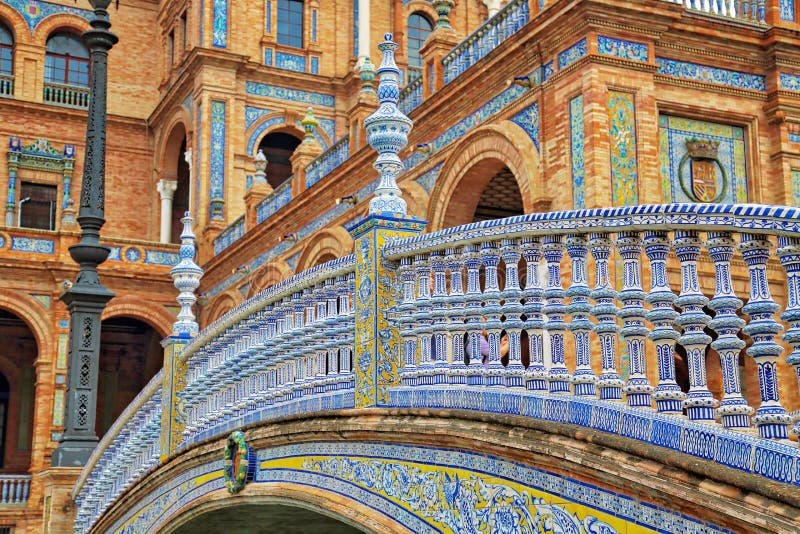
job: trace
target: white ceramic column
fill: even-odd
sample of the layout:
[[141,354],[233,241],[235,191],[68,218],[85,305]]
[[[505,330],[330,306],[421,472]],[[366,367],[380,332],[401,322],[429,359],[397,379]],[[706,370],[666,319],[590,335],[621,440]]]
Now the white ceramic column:
[[177,188],[177,181],[167,180],[162,179],[158,182],[157,189],[161,197],[161,213],[160,236],[160,242],[165,243],[169,243],[171,239],[172,209],[172,205],[174,194]]
[[194,191],[193,162],[192,160],[193,152],[191,147],[184,152],[184,160],[187,162],[189,170],[189,178],[188,182],[189,190],[189,197],[188,210],[190,211],[194,210]]
[[370,0],[358,0],[358,10],[359,8],[358,19],[358,61],[357,65],[359,69],[364,62],[364,60],[370,56],[370,50],[369,46],[370,40]]
[[486,6],[488,10],[488,17],[490,18],[496,14],[499,10],[501,6],[501,0],[483,0],[483,2]]

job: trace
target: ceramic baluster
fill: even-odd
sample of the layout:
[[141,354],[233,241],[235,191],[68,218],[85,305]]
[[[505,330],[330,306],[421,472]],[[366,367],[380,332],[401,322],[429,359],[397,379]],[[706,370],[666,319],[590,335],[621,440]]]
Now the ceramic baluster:
[[447,337],[448,315],[447,304],[448,300],[446,274],[447,265],[443,251],[433,251],[430,256],[433,275],[433,293],[431,299],[432,306],[431,317],[433,324],[432,354],[434,367],[433,384],[443,384],[447,382],[446,373],[449,366],[447,356]]
[[525,237],[521,243],[522,252],[526,263],[526,281],[523,293],[525,301],[523,308],[526,319],[524,327],[528,336],[529,348],[529,365],[525,373],[525,385],[528,390],[544,391],[548,390],[547,379],[547,370],[544,363],[544,334],[545,322],[542,312],[544,291],[539,269],[539,265],[542,258],[541,244],[538,237]]
[[703,310],[708,300],[700,290],[697,263],[701,248],[701,242],[696,231],[675,231],[674,248],[681,266],[682,289],[676,303],[682,310],[675,323],[684,330],[678,341],[687,352],[690,384],[690,389],[683,404],[689,420],[714,422],[717,403],[707,386],[706,371],[706,348],[712,340],[703,330],[711,319]]
[[717,411],[724,428],[750,428],[750,416],[753,411],[741,394],[741,380],[739,370],[739,356],[746,343],[737,336],[745,322],[737,315],[737,311],[742,305],[742,301],[734,294],[731,272],[731,259],[733,258],[735,242],[729,233],[719,232],[708,232],[706,244],[710,258],[715,262],[715,294],[707,306],[715,312],[715,316],[709,323],[709,327],[715,331],[719,337],[710,345],[719,355],[723,379],[724,396]]
[[597,379],[591,367],[591,357],[590,334],[593,326],[589,319],[592,307],[589,302],[590,291],[587,278],[587,258],[588,250],[586,236],[573,234],[566,237],[566,248],[571,261],[571,284],[566,294],[571,299],[566,311],[573,317],[568,327],[574,337],[576,356],[576,368],[572,378],[575,395],[593,397],[597,394],[595,386]]
[[620,332],[625,341],[630,359],[630,375],[624,388],[628,405],[632,407],[650,407],[653,389],[647,377],[645,342],[649,332],[645,324],[646,310],[643,305],[646,295],[642,288],[641,275],[642,238],[638,232],[623,232],[618,235],[616,244],[623,261],[623,288],[619,295],[622,306],[618,314],[624,324]]
[[544,293],[546,301],[543,310],[547,320],[545,326],[550,339],[552,361],[552,365],[548,373],[549,392],[554,393],[570,393],[570,387],[571,377],[565,363],[564,333],[567,327],[564,317],[567,309],[563,302],[566,293],[562,285],[560,264],[564,251],[561,235],[551,235],[544,238],[542,247],[547,265],[547,286]]
[[491,241],[481,242],[480,251],[481,258],[485,271],[485,290],[482,295],[485,305],[483,309],[483,316],[487,319],[484,325],[490,350],[489,361],[485,377],[487,386],[503,386],[505,370],[501,362],[500,346],[503,324],[500,320],[503,311],[500,305],[501,294],[499,287],[497,270],[500,259],[497,243]]
[[742,309],[744,313],[750,316],[750,322],[743,328],[743,332],[751,337],[754,342],[746,351],[757,362],[761,399],[761,404],[752,418],[761,438],[784,439],[788,438],[788,429],[791,419],[780,402],[777,373],[777,361],[784,349],[776,343],[775,338],[783,328],[773,317],[780,307],[772,298],[768,283],[766,267],[770,257],[771,242],[762,236],[751,234],[742,234],[739,247],[750,274],[750,299]]
[[451,352],[452,360],[447,375],[448,384],[467,384],[466,373],[464,335],[467,331],[464,324],[465,312],[465,302],[462,273],[464,266],[464,260],[459,250],[453,249],[448,249],[446,254],[447,260],[447,267],[450,272],[450,291],[447,301],[450,321],[448,327],[451,343]]
[[[778,241],[779,246],[778,255],[787,275],[787,287],[788,297],[786,307],[780,318],[790,325],[783,337],[783,340],[792,347],[792,352],[786,357],[786,362],[794,367],[798,380],[798,384],[800,387],[800,239],[793,237],[787,237],[779,236]],[[792,430],[793,435],[800,437],[800,419],[797,419]]]
[[415,304],[414,318],[416,325],[416,333],[419,340],[419,367],[417,371],[417,385],[428,385],[432,384],[433,367],[431,346],[433,330],[431,295],[430,289],[431,273],[427,255],[418,253],[413,261],[417,276],[417,294]]
[[466,372],[468,385],[484,385],[484,369],[481,352],[481,340],[484,327],[481,321],[482,313],[482,296],[480,288],[480,271],[481,261],[477,245],[465,245],[464,250],[464,258],[467,271],[467,290],[465,294],[465,300],[466,304],[465,315],[467,319],[466,329],[469,337],[469,364]]
[[652,308],[645,317],[654,325],[649,337],[655,343],[659,380],[653,394],[658,412],[676,414],[682,414],[685,395],[676,382],[675,365],[675,344],[681,335],[673,328],[678,314],[673,308],[677,297],[670,288],[667,267],[667,260],[670,249],[670,241],[665,231],[645,231],[644,236],[645,252],[650,262],[651,278],[651,289],[645,300]]
[[398,324],[402,341],[404,366],[400,373],[403,385],[410,386],[416,386],[417,350],[418,346],[414,316],[415,302],[416,298],[415,291],[416,272],[413,266],[413,258],[404,256],[401,260],[398,272],[403,284],[403,298],[397,309],[399,315]]
[[504,302],[502,309],[506,319],[503,324],[508,336],[508,363],[504,376],[504,385],[508,387],[524,387],[524,381],[523,377],[525,369],[522,364],[521,341],[521,332],[524,326],[521,317],[524,310],[521,301],[523,295],[519,283],[519,263],[521,256],[519,242],[514,239],[502,239],[501,244],[501,255],[506,268],[505,277],[505,285],[500,297]]
[[602,370],[597,385],[600,398],[604,400],[621,400],[623,383],[617,369],[617,350],[616,345],[619,328],[616,321],[618,309],[614,302],[617,296],[617,291],[612,286],[610,274],[609,261],[613,241],[606,234],[592,233],[590,237],[590,244],[592,255],[595,260],[595,284],[590,296],[596,302],[590,313],[598,320],[593,329],[598,336],[600,342]]

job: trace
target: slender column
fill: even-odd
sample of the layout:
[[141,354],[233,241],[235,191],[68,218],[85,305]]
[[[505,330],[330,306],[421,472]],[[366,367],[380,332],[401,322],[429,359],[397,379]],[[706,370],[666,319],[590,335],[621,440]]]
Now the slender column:
[[593,326],[589,320],[589,315],[592,308],[589,302],[590,290],[587,283],[587,243],[585,235],[569,235],[566,240],[567,250],[572,262],[571,283],[566,295],[572,299],[566,311],[573,317],[569,325],[569,330],[573,333],[576,353],[576,369],[572,379],[574,386],[575,395],[594,397],[596,393],[595,386],[597,379],[591,367],[590,354],[590,333]]
[[644,235],[645,251],[650,261],[651,277],[651,289],[646,299],[653,309],[645,317],[655,326],[649,336],[656,346],[659,380],[653,394],[658,412],[681,414],[685,395],[681,390],[675,379],[675,344],[680,335],[673,327],[678,314],[673,307],[677,298],[670,288],[667,270],[667,260],[670,248],[670,242],[665,231],[647,231]]
[[551,393],[570,393],[570,384],[571,378],[565,363],[564,332],[567,328],[564,318],[566,308],[563,302],[566,293],[562,286],[560,262],[564,251],[561,235],[545,236],[543,248],[548,270],[547,287],[544,293],[546,303],[543,310],[547,319],[546,327],[550,340],[552,356],[552,365],[548,373],[549,389]]
[[165,243],[169,243],[171,239],[172,211],[172,204],[175,192],[177,188],[177,181],[165,180],[163,179],[158,182],[157,189],[160,195],[161,205],[160,230],[160,242]]
[[500,360],[500,342],[503,325],[500,320],[502,313],[500,302],[501,295],[499,289],[497,270],[500,259],[496,243],[491,241],[481,243],[481,257],[485,272],[485,290],[483,294],[484,304],[483,313],[487,320],[484,326],[487,333],[490,351],[489,362],[486,375],[486,386],[503,386],[504,369]]
[[520,317],[524,310],[521,301],[523,295],[519,283],[519,263],[521,256],[519,242],[513,239],[503,239],[501,243],[502,258],[506,268],[505,286],[501,296],[505,303],[502,309],[506,319],[503,325],[508,335],[509,360],[505,372],[505,378],[504,382],[507,387],[524,387],[524,369],[521,359],[521,332],[524,325]]
[[771,244],[768,239],[752,234],[742,234],[740,248],[744,261],[748,265],[750,274],[750,298],[743,310],[751,319],[748,325],[743,328],[744,333],[750,336],[755,343],[747,349],[747,353],[755,359],[758,367],[761,403],[753,419],[761,438],[787,439],[788,435],[787,427],[791,421],[780,401],[777,377],[777,359],[783,351],[782,347],[775,342],[775,338],[783,328],[774,318],[774,314],[781,308],[772,298],[767,279],[766,266],[769,260]]
[[16,210],[16,177],[18,165],[18,153],[20,149],[20,139],[17,137],[11,137],[9,142],[8,161],[8,183],[7,198],[5,216],[5,227],[12,227],[17,225]]
[[447,349],[447,297],[446,270],[447,266],[443,251],[433,251],[430,257],[430,262],[433,273],[433,294],[431,298],[432,308],[430,315],[433,330],[432,349],[432,360],[434,368],[433,384],[439,384],[446,383],[446,372],[448,368]]
[[89,0],[95,12],[90,29],[82,35],[91,55],[91,93],[87,124],[86,151],[78,222],[81,228],[81,241],[69,249],[73,260],[81,266],[73,286],[60,297],[70,312],[70,334],[65,424],[63,436],[51,459],[53,466],[79,466],[85,464],[96,444],[95,423],[100,336],[100,316],[106,304],[115,295],[101,284],[97,272],[97,266],[107,259],[111,249],[100,244],[100,230],[104,223],[105,177],[107,65],[108,52],[119,39],[109,31],[110,25],[107,10],[110,0]]
[[432,381],[433,365],[431,358],[432,353],[431,346],[433,332],[432,327],[433,322],[430,315],[431,311],[430,278],[431,273],[427,255],[418,253],[415,257],[414,264],[417,276],[417,297],[415,303],[414,319],[417,326],[416,332],[419,340],[420,362],[417,377],[417,385],[430,385]]
[[730,267],[730,263],[734,253],[735,242],[728,233],[718,232],[708,232],[706,243],[709,255],[715,264],[715,294],[707,306],[715,312],[715,316],[708,325],[718,334],[718,338],[710,346],[718,352],[723,376],[724,396],[717,411],[725,428],[748,428],[750,424],[749,416],[754,411],[747,404],[741,393],[741,384],[738,364],[740,351],[745,346],[745,342],[737,336],[745,321],[736,314],[743,302],[734,294]]
[[544,363],[543,335],[545,324],[542,312],[543,306],[543,283],[540,277],[539,266],[542,257],[541,246],[538,238],[532,237],[523,238],[521,246],[526,264],[526,282],[523,294],[525,299],[524,312],[526,316],[524,327],[528,335],[529,343],[529,354],[530,362],[525,374],[526,390],[547,391],[547,370]]
[[619,328],[616,322],[618,310],[614,303],[617,293],[613,288],[610,278],[609,263],[612,242],[606,234],[591,233],[590,237],[591,251],[595,261],[595,286],[590,296],[596,302],[591,312],[598,322],[593,329],[600,339],[602,371],[597,386],[600,391],[600,398],[606,400],[621,400],[623,383],[617,369],[616,341]]
[[682,310],[676,322],[684,331],[678,340],[686,351],[688,360],[690,389],[683,404],[690,420],[714,422],[714,412],[717,402],[707,387],[706,370],[706,348],[712,340],[703,330],[711,318],[702,310],[708,300],[700,291],[697,263],[702,243],[696,231],[675,231],[674,249],[681,265],[682,289],[676,303]]
[[[798,379],[798,385],[800,385],[800,238],[778,236],[779,248],[778,255],[787,275],[788,300],[785,310],[780,318],[789,324],[789,328],[782,339],[792,347],[792,351],[786,358],[787,363],[793,366]],[[798,419],[792,431],[793,435],[800,437],[800,419]]]
[[628,405],[632,407],[650,407],[653,388],[650,384],[646,374],[645,340],[649,332],[644,323],[646,312],[643,303],[646,295],[642,288],[640,272],[642,240],[638,232],[622,232],[617,239],[617,247],[623,260],[623,288],[618,297],[623,305],[618,314],[623,322],[621,334],[627,345],[628,353],[630,357],[630,376],[624,388]]
[[363,64],[365,59],[369,58],[370,54],[369,46],[370,40],[370,0],[356,0],[358,4],[358,68]]
[[457,249],[448,249],[446,254],[447,260],[447,267],[450,272],[450,293],[447,300],[449,317],[448,330],[451,341],[452,361],[447,374],[448,384],[466,384],[466,373],[464,337],[466,330],[464,325],[465,303],[462,273],[464,265],[463,258]]
[[469,338],[469,362],[467,372],[467,385],[484,385],[484,368],[482,363],[481,344],[482,332],[484,328],[481,322],[482,313],[482,298],[479,281],[480,267],[481,263],[477,245],[465,245],[464,250],[465,263],[467,270],[467,290],[465,295],[466,307],[465,314],[467,321],[466,328]]

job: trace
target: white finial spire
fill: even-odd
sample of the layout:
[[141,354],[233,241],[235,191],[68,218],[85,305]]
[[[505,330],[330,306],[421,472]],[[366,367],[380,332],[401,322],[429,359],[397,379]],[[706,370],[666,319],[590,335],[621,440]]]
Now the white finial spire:
[[400,196],[401,192],[396,183],[396,177],[404,170],[404,166],[398,155],[408,142],[408,135],[414,123],[398,109],[399,89],[398,81],[400,72],[395,62],[394,51],[398,48],[398,44],[392,41],[392,34],[388,33],[384,35],[385,41],[377,46],[383,54],[382,62],[377,72],[380,78],[378,90],[379,108],[364,121],[369,144],[380,154],[373,166],[380,173],[380,182],[375,192],[376,196],[369,203],[369,214],[381,214],[404,218],[407,212],[406,202]]
[[192,229],[193,220],[190,216],[190,212],[187,211],[181,221],[184,226],[181,236],[180,261],[170,271],[175,286],[180,292],[177,300],[180,305],[181,309],[173,326],[173,335],[196,335],[199,329],[192,308],[197,299],[194,293],[199,286],[201,277],[205,272],[193,261],[196,252],[195,239]]

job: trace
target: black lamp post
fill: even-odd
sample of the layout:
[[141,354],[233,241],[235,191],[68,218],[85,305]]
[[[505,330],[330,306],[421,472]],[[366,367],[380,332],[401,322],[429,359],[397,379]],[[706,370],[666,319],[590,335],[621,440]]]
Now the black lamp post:
[[64,434],[52,457],[52,466],[69,467],[85,465],[98,441],[95,430],[100,339],[100,316],[107,303],[115,295],[102,285],[97,275],[97,266],[108,258],[110,249],[99,243],[100,229],[104,223],[107,61],[108,52],[119,39],[109,31],[110,23],[107,10],[110,0],[89,0],[94,10],[94,17],[90,24],[92,28],[81,36],[91,53],[91,97],[88,115],[84,164],[78,222],[81,228],[81,241],[70,247],[70,255],[81,266],[75,282],[61,297],[70,312],[70,332],[66,406]]

